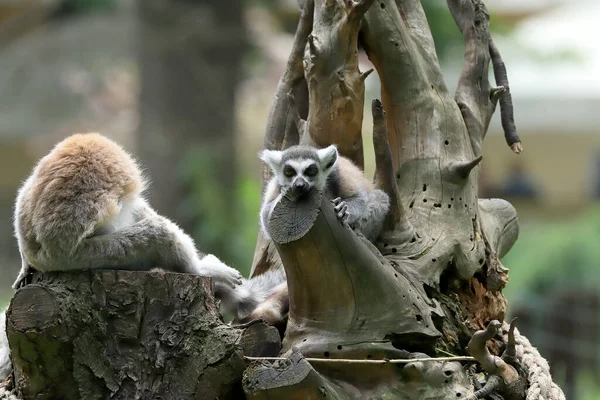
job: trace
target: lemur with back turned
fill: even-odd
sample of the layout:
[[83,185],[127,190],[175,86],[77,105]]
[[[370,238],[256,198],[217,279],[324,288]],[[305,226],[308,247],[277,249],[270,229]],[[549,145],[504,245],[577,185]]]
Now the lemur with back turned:
[[[260,153],[260,157],[272,170],[273,176],[266,188],[260,214],[260,223],[263,233],[269,238],[268,222],[275,205],[285,196],[294,201],[298,201],[309,194],[312,188],[316,188],[329,198],[334,207],[338,218],[352,227],[371,241],[376,240],[379,235],[389,208],[389,197],[384,191],[375,188],[373,184],[353,162],[339,154],[335,145],[321,149],[305,146],[294,146],[282,151],[272,150],[265,150]],[[270,271],[253,279],[244,281],[240,287],[224,296],[227,309],[232,310],[236,313],[236,321],[247,322],[256,319],[262,319],[273,325],[279,323],[288,310],[289,304],[288,290],[283,271]]]
[[174,223],[153,210],[143,196],[147,183],[135,160],[118,144],[97,133],[71,135],[56,145],[51,152],[40,160],[19,190],[15,204],[14,227],[22,262],[21,270],[13,285],[15,289],[19,287],[32,268],[41,271],[66,271],[107,268],[146,270],[158,267],[174,271],[210,276],[229,290],[242,282],[238,271],[224,264],[214,255],[200,255],[192,239]]

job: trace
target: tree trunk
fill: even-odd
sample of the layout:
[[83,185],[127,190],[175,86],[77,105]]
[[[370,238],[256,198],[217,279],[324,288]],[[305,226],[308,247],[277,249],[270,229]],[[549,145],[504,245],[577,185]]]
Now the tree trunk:
[[[359,166],[363,165],[361,133],[365,73],[358,70],[358,44],[365,50],[380,76],[382,101],[373,101],[373,137],[376,161],[375,184],[390,196],[391,204],[383,232],[374,245],[338,221],[328,200],[316,193],[302,208],[284,198],[273,211],[272,217],[287,220],[284,227],[271,220],[270,233],[273,243],[259,237],[253,270],[254,276],[272,268],[285,268],[291,302],[282,353],[290,360],[269,365],[253,365],[245,372],[244,389],[248,398],[418,398],[472,397],[474,390],[472,372],[457,363],[409,363],[403,369],[390,364],[325,362],[336,359],[360,360],[401,359],[452,354],[463,355],[474,332],[494,320],[504,321],[507,303],[501,292],[509,277],[499,260],[510,249],[519,235],[515,208],[502,199],[485,200],[477,198],[482,142],[499,99],[507,143],[516,154],[523,150],[514,123],[506,70],[489,34],[489,15],[481,0],[448,0],[449,9],[465,39],[466,48],[464,64],[456,94],[452,98],[445,85],[424,11],[417,0],[310,0],[305,3],[290,60],[274,97],[264,147],[280,149],[298,142],[322,147],[333,143]],[[308,89],[308,112],[295,110],[292,90],[300,79],[302,68]],[[499,88],[492,88],[488,81],[488,66],[491,60]],[[491,346],[496,355],[506,344],[499,335]],[[297,133],[280,121],[294,121]],[[302,357],[320,358],[325,361],[307,363]],[[563,394],[550,382],[555,398]],[[501,379],[490,374],[491,382]]]
[[257,324],[244,331],[223,324],[211,293],[212,281],[208,278],[184,274],[122,271],[91,272],[35,274],[31,283],[16,293],[7,312],[7,330],[17,391],[23,399],[141,399],[145,398],[182,399],[236,399],[243,395],[241,388],[241,376],[245,366],[243,355],[255,356],[276,355],[280,349],[279,334],[275,328]]
[[246,44],[242,1],[168,1],[147,0],[138,2],[139,28],[139,61],[141,76],[139,144],[141,158],[152,179],[150,188],[151,202],[158,212],[171,217],[188,232],[198,240],[204,252],[217,254],[227,262],[233,262],[232,250],[222,238],[235,234],[234,197],[236,193],[236,162],[234,142],[234,97],[241,70],[240,65]]

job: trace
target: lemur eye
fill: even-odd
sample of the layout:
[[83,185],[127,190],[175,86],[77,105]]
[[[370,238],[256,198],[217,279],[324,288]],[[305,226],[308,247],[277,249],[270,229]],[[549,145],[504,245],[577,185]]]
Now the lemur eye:
[[292,177],[296,175],[296,173],[295,169],[289,166],[285,166],[283,171],[285,176],[288,177]]
[[318,170],[317,166],[313,164],[314,165],[309,166],[304,172],[305,175],[309,177],[313,177],[317,175],[318,171]]

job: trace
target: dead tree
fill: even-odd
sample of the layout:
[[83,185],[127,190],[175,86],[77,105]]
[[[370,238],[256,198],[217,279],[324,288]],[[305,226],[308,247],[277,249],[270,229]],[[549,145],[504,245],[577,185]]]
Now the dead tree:
[[[288,279],[290,308],[282,352],[289,360],[255,364],[245,371],[244,388],[247,398],[393,398],[426,393],[428,398],[472,397],[474,389],[461,365],[438,363],[409,363],[402,369],[391,363],[362,363],[356,360],[406,359],[451,354],[464,355],[472,334],[494,320],[504,320],[507,303],[501,291],[508,280],[508,270],[499,261],[510,249],[519,235],[516,211],[508,202],[499,199],[487,200],[476,198],[483,140],[498,101],[507,143],[516,154],[523,150],[516,131],[506,69],[489,32],[489,14],[481,0],[448,0],[448,7],[465,39],[466,52],[457,91],[453,97],[446,88],[424,12],[418,0],[307,0],[304,7],[287,67],[278,85],[267,125],[265,148],[280,149],[299,143],[322,147],[335,143],[342,154],[363,167],[362,127],[365,79],[372,71],[358,70],[358,46],[364,49],[381,79],[381,99],[372,103],[373,135],[376,163],[375,183],[390,196],[391,206],[382,235],[374,245],[338,221],[328,200],[316,195],[300,207],[283,199],[277,206],[271,219],[286,217],[286,224],[270,224],[271,241],[259,236],[252,271],[254,276],[272,268],[284,268]],[[496,354],[506,345],[500,338],[490,347]],[[490,86],[488,73],[491,61],[497,87]],[[561,398],[560,390],[554,387],[555,398]],[[301,356],[319,360],[307,362]]]
[[[343,154],[363,166],[362,129],[365,72],[358,69],[358,45],[364,48],[381,78],[381,99],[372,103],[376,185],[390,195],[391,205],[382,234],[374,245],[338,220],[329,201],[316,192],[302,207],[283,200],[272,213],[288,223],[270,225],[271,242],[258,237],[253,269],[254,276],[272,268],[286,268],[291,306],[282,345],[274,328],[252,323],[244,330],[224,325],[217,314],[208,279],[183,275],[118,271],[38,274],[17,292],[7,313],[7,331],[12,353],[15,392],[25,398],[172,398],[183,399],[242,398],[241,389],[248,399],[298,399],[481,398],[501,394],[511,399],[560,400],[565,396],[552,382],[547,363],[518,331],[504,322],[506,303],[501,291],[509,276],[499,260],[518,239],[517,211],[506,201],[477,199],[482,144],[491,116],[499,101],[507,142],[517,154],[522,148],[513,121],[509,86],[503,62],[489,35],[489,16],[481,0],[448,0],[449,9],[464,36],[466,49],[463,69],[455,97],[446,88],[423,10],[418,0],[306,0],[286,70],[279,83],[269,117],[264,147],[277,150],[299,142],[321,147],[335,142]],[[464,355],[474,355],[468,363],[432,361],[431,356]],[[279,360],[244,363],[244,356],[278,355]],[[490,60],[493,64],[497,87],[491,87],[487,78]],[[490,378],[483,387],[472,377],[479,370]]]

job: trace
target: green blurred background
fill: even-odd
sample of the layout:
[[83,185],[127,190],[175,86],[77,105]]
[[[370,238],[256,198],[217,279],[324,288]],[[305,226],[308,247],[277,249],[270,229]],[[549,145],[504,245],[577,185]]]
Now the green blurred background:
[[[148,196],[158,211],[176,220],[183,228],[194,236],[201,250],[214,253],[247,275],[253,258],[260,198],[260,165],[256,155],[261,148],[269,105],[289,52],[298,16],[297,0],[216,1],[131,0],[0,0],[0,233],[0,304],[6,304],[12,295],[10,285],[19,268],[18,252],[12,233],[12,206],[18,186],[38,160],[57,142],[72,132],[99,131],[117,140],[138,157],[153,181]],[[600,6],[595,0],[487,0],[494,35],[508,68],[518,129],[526,150],[518,157],[509,151],[504,141],[498,115],[494,115],[485,144],[480,187],[480,197],[501,197],[510,200],[518,210],[522,228],[519,240],[502,262],[510,269],[510,282],[505,290],[511,316],[519,316],[519,327],[551,362],[553,372],[569,399],[600,399],[600,329],[599,325],[600,249],[600,118],[600,56],[595,41],[600,35],[600,25],[593,18],[600,14]],[[429,19],[448,87],[453,92],[459,75],[463,53],[463,41],[442,0],[421,0]],[[367,173],[373,173],[370,114],[367,109],[363,123]],[[379,93],[377,73],[367,78],[366,105]],[[360,54],[361,71],[371,67],[367,57]]]

